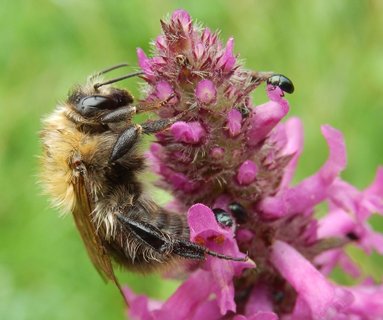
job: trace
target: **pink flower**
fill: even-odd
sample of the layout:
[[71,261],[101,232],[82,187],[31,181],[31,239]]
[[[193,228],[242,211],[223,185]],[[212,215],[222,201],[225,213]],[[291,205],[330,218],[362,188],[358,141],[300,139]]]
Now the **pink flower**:
[[237,180],[240,185],[248,185],[252,183],[255,180],[258,169],[256,164],[253,161],[249,160],[245,160],[238,169]]
[[[158,117],[167,118],[184,112],[188,115],[157,136],[157,142],[152,144],[148,156],[154,170],[160,177],[159,185],[173,194],[172,208],[187,215],[191,240],[205,246],[208,250],[235,257],[249,256],[248,262],[237,262],[208,256],[204,262],[190,267],[188,277],[166,302],[153,301],[143,296],[137,296],[127,289],[126,295],[131,304],[130,315],[133,319],[231,319],[239,320],[310,319],[383,319],[383,285],[363,282],[346,288],[327,278],[336,266],[352,276],[361,278],[360,267],[348,255],[347,246],[357,246],[369,254],[373,251],[383,255],[383,236],[371,227],[368,219],[374,214],[383,215],[383,167],[379,168],[372,184],[362,191],[341,179],[340,174],[346,166],[346,150],[343,136],[340,131],[328,125],[322,126],[321,130],[329,149],[328,158],[318,171],[294,185],[290,185],[303,147],[303,128],[299,119],[293,118],[283,121],[290,109],[281,87],[266,84],[267,101],[258,106],[252,105],[251,92],[261,84],[253,79],[254,72],[245,69],[237,61],[232,37],[223,45],[217,34],[206,28],[202,29],[194,25],[188,13],[178,9],[168,21],[162,22],[163,33],[156,39],[154,56],[149,58],[140,48],[137,52],[139,63],[148,86],[146,90],[148,103],[174,96],[158,113]],[[329,211],[318,219],[315,208],[320,204],[326,204]],[[218,223],[213,211],[224,215],[224,221],[233,223]]]
[[182,121],[179,121],[172,125],[171,129],[171,133],[173,134],[175,140],[181,142],[183,142],[189,144],[196,144],[200,142],[205,137],[206,133],[204,129],[200,123],[198,122],[191,122],[187,123]]
[[197,99],[200,103],[208,105],[215,102],[217,93],[215,86],[213,82],[207,79],[198,82],[196,86],[195,92]]

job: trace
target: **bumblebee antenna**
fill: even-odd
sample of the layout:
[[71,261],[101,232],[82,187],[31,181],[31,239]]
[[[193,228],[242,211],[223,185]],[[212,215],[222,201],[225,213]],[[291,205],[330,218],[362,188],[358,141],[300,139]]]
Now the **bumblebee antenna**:
[[226,256],[226,255],[215,252],[208,249],[205,249],[205,253],[211,256],[212,256],[226,260],[242,262],[244,262],[248,261],[248,255],[244,256],[246,257],[240,258],[230,256]]
[[117,82],[122,81],[122,80],[137,76],[144,74],[142,71],[137,71],[139,72],[136,72],[128,74],[127,75],[112,79],[102,83],[97,83],[94,85],[94,89],[96,89],[96,90],[102,86]]
[[127,66],[129,66],[129,64],[127,63],[121,63],[107,68],[93,74],[89,77],[90,80],[95,78],[99,76],[114,70],[117,69]]
[[130,65],[127,63],[120,63],[122,64],[118,64],[102,70],[103,71],[101,71],[95,74],[98,75],[99,75],[107,73],[116,69],[117,69],[128,66]]

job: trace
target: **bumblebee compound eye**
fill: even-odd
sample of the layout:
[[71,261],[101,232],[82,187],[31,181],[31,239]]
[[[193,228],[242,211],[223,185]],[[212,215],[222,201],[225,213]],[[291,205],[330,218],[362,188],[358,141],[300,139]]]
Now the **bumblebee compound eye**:
[[99,95],[94,95],[90,96],[87,96],[79,100],[76,104],[76,110],[82,115],[87,117],[88,116],[92,116],[96,114],[98,112],[107,109],[112,109],[115,107],[116,103],[115,101],[107,97]]
[[267,79],[267,84],[274,85],[272,86],[278,87],[285,92],[290,93],[290,94],[294,92],[294,86],[291,80],[289,79],[285,76],[281,74],[274,74]]

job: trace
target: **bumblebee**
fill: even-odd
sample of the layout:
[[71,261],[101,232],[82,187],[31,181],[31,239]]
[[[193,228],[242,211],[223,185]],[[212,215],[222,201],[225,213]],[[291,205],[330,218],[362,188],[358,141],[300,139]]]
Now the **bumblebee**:
[[55,110],[43,120],[43,128],[40,135],[43,147],[43,153],[41,159],[41,181],[46,191],[52,198],[54,204],[67,212],[71,211],[78,230],[93,264],[104,279],[113,281],[121,289],[113,271],[112,260],[129,270],[144,273],[153,271],[176,263],[181,258],[202,260],[208,255],[230,260],[241,261],[247,259],[227,256],[210,250],[189,240],[189,230],[185,215],[171,212],[159,206],[145,194],[139,175],[145,168],[144,158],[138,149],[143,134],[152,134],[164,130],[181,118],[184,113],[172,118],[150,121],[140,124],[133,124],[132,119],[134,114],[150,111],[167,104],[173,97],[150,104],[135,104],[132,96],[127,90],[114,87],[111,84],[143,73],[137,72],[104,82],[100,78],[109,71],[125,66],[121,64],[102,71],[88,78],[87,84],[75,88],[64,103],[57,106]]

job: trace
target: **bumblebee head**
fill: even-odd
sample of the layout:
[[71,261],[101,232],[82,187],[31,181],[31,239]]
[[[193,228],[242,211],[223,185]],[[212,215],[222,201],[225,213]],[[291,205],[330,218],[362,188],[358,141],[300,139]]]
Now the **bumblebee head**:
[[133,97],[127,90],[110,87],[104,87],[91,90],[87,87],[78,87],[69,95],[68,101],[73,110],[84,118],[91,119],[95,119],[100,117],[109,111],[131,104],[133,101]]
[[107,69],[90,76],[85,86],[77,86],[69,95],[67,102],[73,110],[84,118],[89,120],[98,119],[106,113],[111,111],[128,105],[133,102],[133,97],[127,90],[111,87],[110,84],[132,77],[141,75],[142,72],[131,73],[126,75],[103,82],[101,81],[100,76],[108,72],[121,67],[126,66],[126,64],[121,64]]

